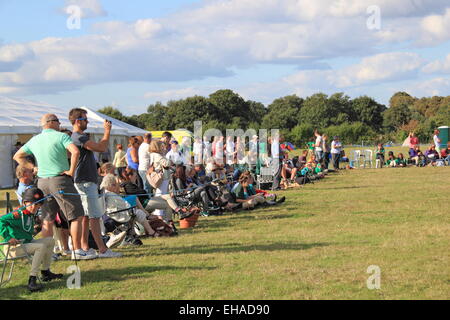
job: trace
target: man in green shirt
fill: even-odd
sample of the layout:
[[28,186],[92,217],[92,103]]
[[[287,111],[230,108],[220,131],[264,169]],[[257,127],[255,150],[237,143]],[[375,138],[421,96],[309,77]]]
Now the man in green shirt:
[[0,235],[11,247],[8,254],[11,257],[23,255],[26,253],[29,255],[33,255],[32,266],[28,285],[28,289],[33,292],[43,289],[41,285],[37,283],[37,276],[41,268],[41,279],[45,282],[63,278],[63,274],[55,274],[50,271],[50,267],[53,250],[55,242],[52,237],[43,238],[38,240],[33,240],[34,224],[34,216],[42,205],[45,198],[43,192],[37,188],[31,188],[26,190],[22,196],[23,200],[23,207],[18,209],[13,212],[3,216],[0,219]]
[[[62,213],[70,224],[70,232],[73,244],[72,260],[87,260],[97,258],[92,253],[88,253],[81,249],[82,221],[84,213],[80,197],[74,185],[73,180],[80,154],[78,147],[74,144],[69,136],[60,132],[60,122],[57,116],[53,114],[46,114],[41,118],[42,133],[34,137],[15,154],[14,159],[21,165],[32,168],[34,166],[25,159],[32,153],[36,159],[38,168],[38,187],[47,195],[54,195],[43,206],[42,210],[44,218],[42,230],[42,237],[53,237],[53,226],[58,212]],[[70,166],[67,156],[68,151],[71,155]]]

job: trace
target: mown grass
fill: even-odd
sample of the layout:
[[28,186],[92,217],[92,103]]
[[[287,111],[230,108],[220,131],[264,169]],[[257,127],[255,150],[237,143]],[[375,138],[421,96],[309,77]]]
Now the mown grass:
[[[68,290],[63,282],[47,284],[45,291],[31,295],[25,288],[29,267],[20,262],[10,284],[0,290],[0,299],[150,299],[154,300],[173,299],[402,299],[450,299],[450,229],[448,211],[450,167],[365,170],[348,170],[333,174],[315,184],[282,192],[287,198],[286,204],[278,207],[244,212],[218,217],[200,218],[197,228],[181,232],[178,238],[145,240],[143,247],[120,249],[125,255],[120,259],[80,262],[83,285],[80,290]],[[368,277],[367,268],[372,265],[381,267],[381,290],[368,290],[366,283]],[[53,264],[54,271],[62,272],[73,263],[69,260]]]

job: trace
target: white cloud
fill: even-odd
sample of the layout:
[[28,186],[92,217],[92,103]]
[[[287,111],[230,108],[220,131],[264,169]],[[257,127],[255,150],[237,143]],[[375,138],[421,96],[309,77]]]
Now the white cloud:
[[[343,87],[393,80],[414,74],[421,63],[416,55],[375,54],[389,50],[390,45],[399,41],[416,42],[421,45],[437,45],[450,37],[449,32],[445,32],[450,15],[450,5],[448,0],[338,0],[331,2],[327,0],[221,0],[204,0],[196,6],[160,19],[142,19],[133,22],[111,21],[95,24],[94,34],[71,38],[47,38],[21,45],[28,54],[16,55],[13,62],[3,62],[1,56],[14,56],[6,46],[0,47],[0,85],[27,93],[57,92],[75,89],[85,85],[121,81],[180,81],[229,76],[235,68],[243,68],[261,63],[307,65],[317,65],[331,58],[348,57],[368,57],[352,68],[333,72],[324,70],[314,71],[314,75],[323,75],[330,86]],[[107,15],[99,0],[67,0],[66,5],[79,5],[85,14],[90,17]],[[367,30],[367,6],[380,5],[383,26],[381,31]],[[291,80],[306,77],[308,73],[291,76]]]
[[66,0],[65,6],[62,10],[64,14],[68,14],[67,9],[71,6],[78,6],[81,10],[81,18],[93,18],[107,16],[107,12],[104,9],[102,5],[100,0]]
[[450,78],[440,77],[435,78],[424,81],[419,81],[412,85],[407,88],[407,91],[416,96],[447,96],[450,91]]
[[323,87],[325,86],[338,88],[345,88],[389,81],[400,80],[411,77],[415,77],[420,68],[423,64],[423,60],[418,54],[414,53],[393,52],[391,53],[385,53],[376,55],[362,59],[360,63],[336,70],[311,70],[301,71],[284,79],[288,84],[296,86],[305,86],[303,85]]
[[423,67],[422,71],[426,73],[450,73],[450,54],[444,59],[431,62]]

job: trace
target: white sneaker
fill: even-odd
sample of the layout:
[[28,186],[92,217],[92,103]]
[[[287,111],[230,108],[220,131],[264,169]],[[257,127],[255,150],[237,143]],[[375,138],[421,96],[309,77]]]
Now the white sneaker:
[[85,251],[81,249],[79,249],[74,251],[73,250],[71,259],[74,260],[90,260],[98,258],[98,256],[96,253],[95,255],[91,253]]
[[96,251],[97,250],[95,250],[91,248],[87,251],[84,252],[86,252],[90,255],[98,256],[96,255],[98,255]]
[[111,235],[111,236],[106,245],[108,248],[112,248],[116,247],[122,242],[125,237],[127,233],[126,231],[123,231],[116,235],[116,234]]
[[122,257],[122,253],[116,252],[114,252],[109,249],[103,253],[99,253],[98,256],[100,258],[117,258]]

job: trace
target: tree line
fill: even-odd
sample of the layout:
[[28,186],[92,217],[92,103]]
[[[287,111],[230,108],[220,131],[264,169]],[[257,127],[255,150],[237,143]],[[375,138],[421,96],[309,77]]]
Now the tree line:
[[227,129],[280,129],[286,140],[302,148],[312,138],[315,128],[331,137],[338,135],[345,144],[358,144],[364,141],[366,145],[389,141],[402,142],[413,130],[423,143],[430,142],[433,130],[440,126],[450,125],[450,96],[444,97],[416,98],[404,92],[397,92],[391,97],[388,108],[371,97],[363,96],[352,99],[343,93],[336,93],[329,96],[320,92],[305,98],[291,95],[276,99],[267,107],[262,103],[245,99],[231,90],[218,90],[207,97],[197,96],[170,101],[165,104],[158,102],[149,106],[146,113],[129,117],[112,107],[106,107],[98,111],[102,113],[135,126],[151,131],[172,130],[183,128],[193,131],[194,121],[202,121],[204,130],[215,127],[225,133]]

